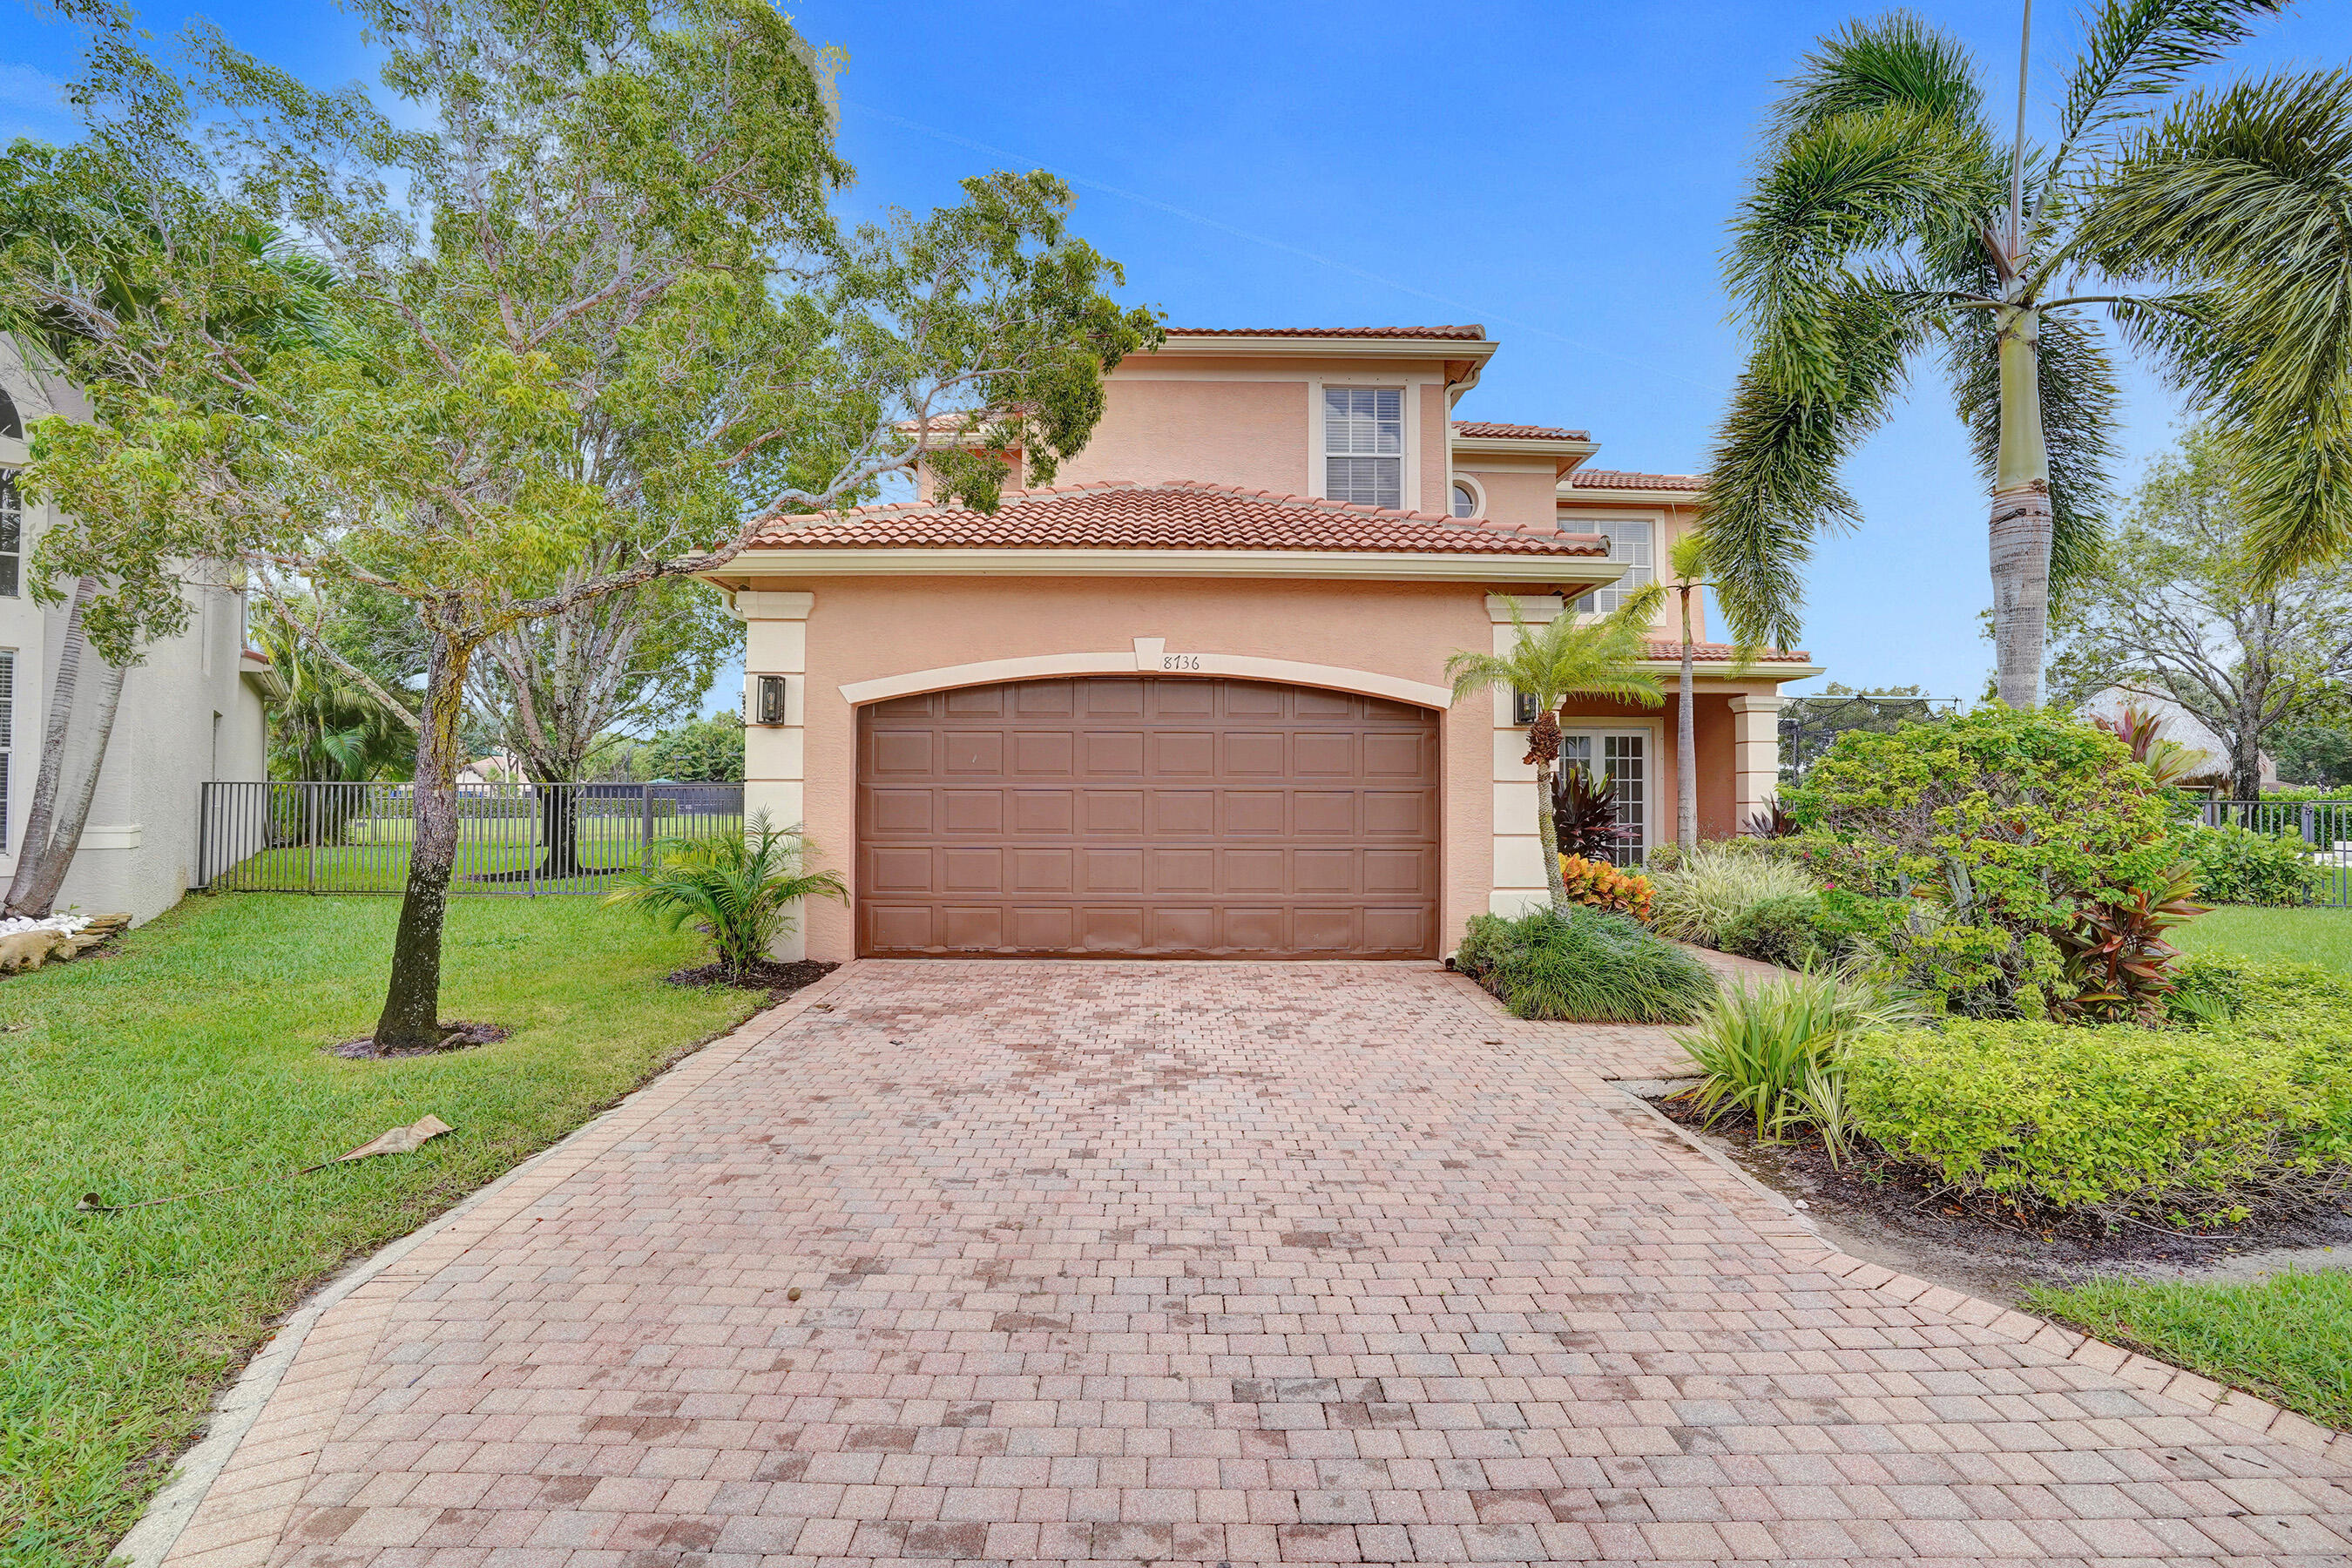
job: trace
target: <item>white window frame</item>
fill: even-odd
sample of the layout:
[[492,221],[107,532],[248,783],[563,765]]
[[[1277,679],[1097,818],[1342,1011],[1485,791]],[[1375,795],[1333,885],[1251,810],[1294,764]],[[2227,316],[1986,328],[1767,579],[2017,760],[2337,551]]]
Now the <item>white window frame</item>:
[[0,512],[14,519],[13,541],[5,533],[0,533],[0,561],[10,562],[12,569],[0,575],[0,598],[18,598],[23,596],[24,565],[26,536],[29,530],[28,510],[16,483],[16,468],[0,467]]
[[1574,736],[1588,737],[1594,741],[1596,752],[1604,736],[1641,735],[1644,742],[1644,775],[1643,795],[1643,836],[1633,863],[1638,866],[1650,849],[1661,842],[1662,781],[1664,745],[1664,726],[1661,721],[1628,720],[1581,720],[1570,715],[1560,721],[1563,739]]
[[1403,426],[1401,509],[1420,510],[1423,444],[1420,415],[1423,399],[1431,395],[1432,381],[1424,374],[1391,370],[1385,373],[1327,374],[1307,378],[1308,495],[1316,499],[1329,499],[1325,391],[1332,386],[1400,390]]
[[1484,518],[1487,516],[1487,497],[1483,486],[1473,477],[1465,473],[1456,472],[1449,478],[1447,494],[1447,511],[1452,516],[1452,489],[1457,485],[1470,491],[1474,509],[1468,515],[1472,518]]
[[1649,529],[1649,563],[1632,567],[1617,582],[1579,595],[1570,607],[1578,615],[1607,614],[1623,602],[1627,590],[1662,580],[1658,574],[1663,556],[1662,539],[1665,525],[1663,517],[1624,517],[1611,519],[1577,519],[1575,531],[1605,535],[1610,539],[1610,559],[1625,559],[1617,552],[1622,531],[1629,526]]

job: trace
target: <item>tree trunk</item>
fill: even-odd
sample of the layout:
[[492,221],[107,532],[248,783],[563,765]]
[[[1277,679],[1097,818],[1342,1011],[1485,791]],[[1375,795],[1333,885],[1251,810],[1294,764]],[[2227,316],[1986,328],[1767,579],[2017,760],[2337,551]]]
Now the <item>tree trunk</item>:
[[34,789],[16,867],[4,904],[0,907],[7,915],[43,918],[46,908],[35,915],[28,906],[41,876],[64,769],[72,709],[77,697],[80,659],[87,642],[82,625],[85,606],[98,590],[99,579],[86,574],[76,582],[60,645],[59,659],[47,710]]
[[2003,310],[1999,339],[2000,418],[1998,463],[1990,510],[1990,541],[1999,698],[2009,707],[2039,707],[2049,610],[2049,579],[2053,528],[2046,445],[2038,389],[2038,312],[2013,306]]
[[580,858],[578,838],[579,787],[576,784],[543,783],[539,785],[541,839],[546,848],[537,874],[543,879],[571,878],[586,873]]
[[2231,763],[2231,798],[2256,803],[2262,799],[2262,774],[2260,736],[2250,727],[2232,739]]
[[1685,853],[1695,848],[1697,840],[1693,637],[1690,585],[1681,587],[1682,638],[1677,727],[1677,839]]
[[1554,910],[1565,910],[1569,902],[1559,849],[1558,829],[1553,816],[1553,767],[1549,762],[1538,761],[1535,763],[1538,786],[1538,826],[1549,899]]
[[446,634],[436,632],[429,658],[412,789],[414,800],[411,851],[386,998],[373,1040],[377,1050],[428,1048],[440,1039],[438,1001],[443,931],[459,830],[457,783],[465,674],[473,648],[454,645]]
[[62,814],[54,818],[44,844],[37,845],[27,837],[26,855],[36,858],[28,886],[23,861],[10,889],[8,913],[36,919],[47,918],[77,852],[100,780],[127,671],[121,667],[104,665],[89,764]]

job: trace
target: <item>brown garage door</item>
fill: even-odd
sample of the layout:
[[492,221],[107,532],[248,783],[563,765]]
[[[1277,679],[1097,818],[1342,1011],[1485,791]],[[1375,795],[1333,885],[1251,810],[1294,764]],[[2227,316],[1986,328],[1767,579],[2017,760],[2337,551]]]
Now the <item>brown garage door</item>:
[[1435,954],[1438,821],[1436,718],[1426,710],[1346,693],[1236,680],[1105,677],[1025,682],[900,698],[860,710],[856,890],[859,952],[867,955],[1128,954],[1175,957],[1427,956]]

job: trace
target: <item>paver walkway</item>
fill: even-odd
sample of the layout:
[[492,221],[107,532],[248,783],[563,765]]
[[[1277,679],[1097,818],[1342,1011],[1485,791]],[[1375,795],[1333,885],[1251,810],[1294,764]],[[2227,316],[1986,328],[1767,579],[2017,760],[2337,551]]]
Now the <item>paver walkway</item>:
[[1462,980],[1418,966],[866,963],[700,1056],[325,1314],[170,1557],[172,1568],[758,1568],[916,1558],[1005,1562],[2117,1560],[2345,1563],[2352,1502],[2315,1427],[2263,1436],[2084,1363],[1947,1290],[1873,1289],[1888,1276],[1826,1255],[1795,1217],[1691,1150],[1602,1080],[1663,1064],[1659,1031],[1518,1024]]

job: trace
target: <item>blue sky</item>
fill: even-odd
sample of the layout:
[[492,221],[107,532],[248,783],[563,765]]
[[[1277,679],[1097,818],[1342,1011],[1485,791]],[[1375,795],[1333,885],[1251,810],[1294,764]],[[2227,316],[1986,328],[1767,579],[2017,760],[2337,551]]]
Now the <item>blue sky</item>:
[[[792,13],[809,38],[845,48],[843,147],[858,170],[853,208],[927,207],[953,198],[958,177],[995,166],[1050,167],[1079,189],[1079,229],[1128,268],[1131,300],[1159,306],[1179,325],[1323,325],[1479,321],[1506,346],[1461,409],[1468,416],[1583,426],[1601,441],[1601,466],[1685,471],[1702,465],[1739,352],[1718,282],[1717,258],[1762,113],[1780,79],[1818,35],[1870,8],[1795,3],[1338,5],[893,0],[889,5],[805,4]],[[1988,599],[1983,499],[1935,367],[1926,365],[1908,404],[1848,467],[1867,525],[1822,544],[1811,571],[1805,642],[1835,679],[1974,696],[1990,666],[1977,618]],[[321,5],[247,0],[205,11],[247,47],[321,84],[371,74],[352,19]],[[70,135],[54,85],[73,69],[74,35],[0,0],[0,134]],[[2352,8],[2314,3],[2269,24],[2235,62],[2257,68],[2352,61]],[[1977,48],[1992,100],[2014,101],[2019,4],[1932,0],[1917,8]],[[2170,442],[2178,414],[2159,386],[2131,377],[2124,481]],[[2044,2],[2036,19],[2036,119],[2079,35],[2072,14]],[[159,6],[144,16],[161,32],[191,12]]]

